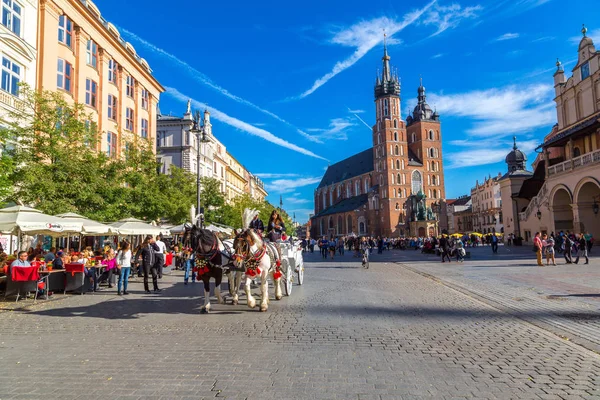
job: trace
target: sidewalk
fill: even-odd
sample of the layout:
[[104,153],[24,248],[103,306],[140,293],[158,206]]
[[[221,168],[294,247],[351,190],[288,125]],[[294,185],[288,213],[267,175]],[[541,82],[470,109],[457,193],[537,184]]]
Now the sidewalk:
[[537,267],[534,253],[527,247],[500,247],[497,255],[492,254],[490,247],[469,248],[472,256],[463,263],[441,263],[438,257],[418,253],[394,252],[395,259],[405,267],[479,299],[534,324],[600,353],[600,258],[590,258],[590,264],[565,264],[564,258],[557,258],[558,266]]

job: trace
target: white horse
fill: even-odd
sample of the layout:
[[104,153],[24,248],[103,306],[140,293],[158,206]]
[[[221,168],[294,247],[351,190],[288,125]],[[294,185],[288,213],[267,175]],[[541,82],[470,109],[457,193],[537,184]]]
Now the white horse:
[[[256,300],[251,293],[251,284],[254,278],[260,278],[261,288],[261,298],[260,311],[264,312],[268,310],[268,279],[270,275],[275,285],[275,296],[276,300],[282,299],[281,278],[281,273],[279,269],[280,262],[277,249],[270,243],[265,243],[259,235],[252,230],[248,229],[236,235],[234,242],[234,266],[239,267],[244,267],[245,273],[245,291],[247,298],[248,307],[252,308],[256,308]],[[235,295],[233,295],[235,300],[239,286],[234,286]]]

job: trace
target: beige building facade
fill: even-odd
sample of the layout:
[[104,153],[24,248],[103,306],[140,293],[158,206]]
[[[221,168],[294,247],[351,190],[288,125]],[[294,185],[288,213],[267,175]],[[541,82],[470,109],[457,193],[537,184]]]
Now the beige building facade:
[[37,60],[37,22],[38,2],[34,0],[4,0],[0,5],[0,45],[0,118],[5,118],[9,113],[23,110],[23,104],[19,99],[19,84],[24,83],[35,89]]
[[[503,183],[503,199],[512,191],[512,199],[511,215],[515,222],[510,229],[530,243],[535,232],[588,232],[596,238],[600,237],[600,218],[598,214],[600,202],[600,55],[584,27],[583,36],[578,47],[578,59],[571,76],[567,78],[561,63],[557,61],[557,69],[554,75],[555,99],[557,114],[557,122],[538,149],[540,153],[533,164],[535,173],[529,177],[507,178]],[[510,210],[505,201],[505,213]]]
[[232,201],[235,198],[242,195],[247,192],[248,181],[245,177],[246,171],[244,167],[228,152],[226,152],[226,159],[227,163],[226,172],[226,198],[228,202]]
[[478,180],[475,187],[471,189],[472,216],[473,222],[473,230],[480,233],[486,234],[490,233],[494,230],[499,233],[504,232],[501,193],[499,181],[503,175],[498,173],[498,176],[485,178],[481,185]]
[[37,41],[38,49],[36,89],[41,90],[61,91],[68,100],[86,105],[86,111],[90,113],[100,133],[97,150],[106,152],[112,157],[119,157],[128,142],[147,139],[155,151],[156,137],[157,104],[164,89],[153,76],[148,63],[137,54],[133,46],[122,39],[116,27],[102,17],[100,11],[92,1],[68,0],[41,0],[39,4]]

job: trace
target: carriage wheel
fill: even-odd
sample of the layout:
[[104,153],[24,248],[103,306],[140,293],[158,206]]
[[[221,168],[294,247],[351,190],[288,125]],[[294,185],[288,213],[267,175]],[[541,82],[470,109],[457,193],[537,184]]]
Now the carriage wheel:
[[282,259],[281,268],[282,269],[285,275],[284,279],[286,296],[290,296],[292,291],[293,279],[294,274],[291,266],[286,258]]

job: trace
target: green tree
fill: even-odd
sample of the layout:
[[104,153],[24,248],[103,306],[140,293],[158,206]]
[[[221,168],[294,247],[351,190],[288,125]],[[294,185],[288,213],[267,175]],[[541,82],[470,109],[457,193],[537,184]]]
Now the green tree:
[[10,113],[4,122],[8,127],[4,133],[7,141],[16,145],[6,151],[14,166],[9,178],[14,188],[12,198],[35,206],[47,213],[54,214],[71,211],[78,212],[80,206],[93,201],[95,188],[99,183],[100,175],[98,171],[104,168],[107,160],[97,155],[97,133],[92,118],[81,104],[69,104],[61,94],[53,92],[37,92],[24,85],[20,90],[24,108]]
[[[212,222],[223,223],[224,219],[222,215],[224,211],[225,201],[224,195],[221,193],[220,186],[221,184],[219,180],[207,177],[201,177],[201,204],[204,209],[205,221],[207,224]],[[196,192],[196,185],[194,181],[194,196]],[[194,205],[195,203],[195,196],[194,198]]]

